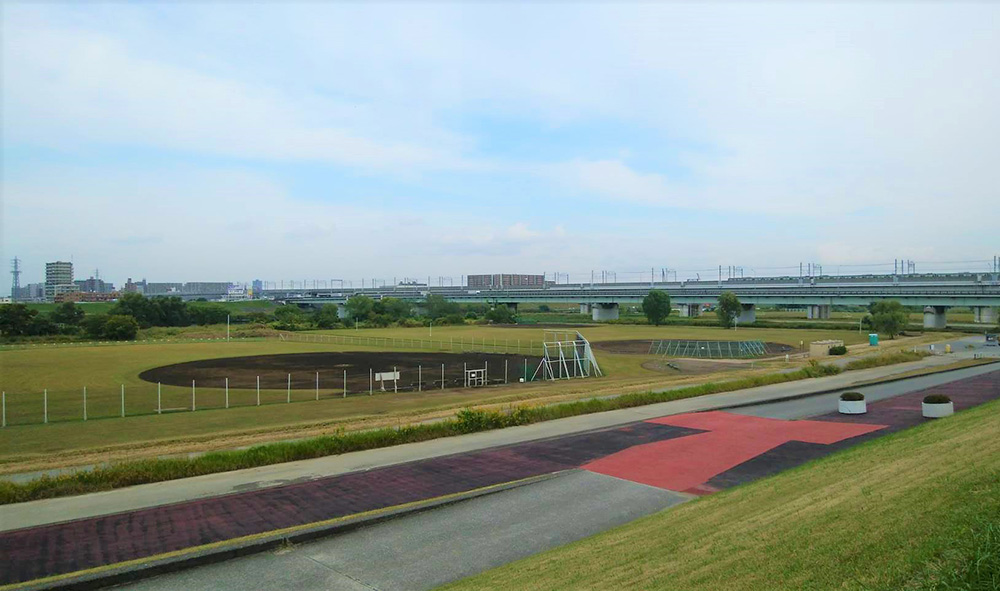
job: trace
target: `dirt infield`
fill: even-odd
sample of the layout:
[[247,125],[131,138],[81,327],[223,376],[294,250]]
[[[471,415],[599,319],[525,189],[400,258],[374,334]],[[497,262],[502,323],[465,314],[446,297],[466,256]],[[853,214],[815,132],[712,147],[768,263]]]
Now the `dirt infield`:
[[[349,392],[368,391],[370,373],[399,371],[400,377],[395,386],[398,390],[417,390],[419,380],[424,389],[442,387],[442,366],[444,370],[444,386],[451,388],[464,386],[464,369],[487,369],[489,384],[504,383],[506,365],[508,382],[517,382],[526,372],[529,380],[540,362],[540,357],[506,354],[468,353],[459,354],[408,352],[329,352],[252,356],[210,359],[163,366],[142,372],[138,377],[148,382],[189,387],[194,380],[198,387],[223,388],[228,377],[230,389],[256,389],[259,376],[261,389],[286,389],[290,381],[290,389],[315,389],[319,378],[319,388],[341,390],[344,386],[344,372],[347,371],[347,388]],[[392,381],[387,381],[384,388],[391,391],[394,385]],[[376,381],[373,388],[382,389]]]
[[[611,341],[593,342],[592,347],[598,350],[617,354],[648,355],[653,340],[621,340],[617,341]],[[794,351],[795,349],[789,345],[778,343],[764,342],[766,355],[780,355]],[[698,342],[700,341],[689,340],[692,342]]]

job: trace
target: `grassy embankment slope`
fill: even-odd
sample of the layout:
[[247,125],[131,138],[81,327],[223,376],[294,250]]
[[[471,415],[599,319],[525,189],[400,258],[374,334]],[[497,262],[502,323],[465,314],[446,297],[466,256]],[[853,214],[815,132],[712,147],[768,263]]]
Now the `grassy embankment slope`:
[[[450,590],[493,589],[790,589],[996,589],[1000,581],[1000,438],[1000,400],[947,418],[881,438],[778,475],[703,498],[592,537],[479,575],[446,587]],[[982,568],[977,578],[973,571],[977,554]],[[943,587],[942,576],[953,586]]]

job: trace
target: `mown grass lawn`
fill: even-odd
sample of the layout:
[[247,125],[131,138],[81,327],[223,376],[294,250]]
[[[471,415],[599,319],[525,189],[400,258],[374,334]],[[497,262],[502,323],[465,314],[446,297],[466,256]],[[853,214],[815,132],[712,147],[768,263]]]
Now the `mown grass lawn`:
[[[446,587],[450,590],[493,589],[679,589],[688,590],[747,589],[933,589],[938,576],[970,568],[975,534],[1000,521],[1000,400],[899,433],[875,440],[767,479],[708,496],[592,537],[476,576]],[[985,553],[1000,551],[995,545]]]

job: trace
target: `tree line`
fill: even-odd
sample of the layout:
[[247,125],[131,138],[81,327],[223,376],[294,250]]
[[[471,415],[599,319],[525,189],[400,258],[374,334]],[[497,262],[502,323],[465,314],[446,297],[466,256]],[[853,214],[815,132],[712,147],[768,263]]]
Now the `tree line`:
[[0,306],[0,338],[63,336],[107,340],[134,340],[140,329],[155,327],[182,327],[196,325],[218,325],[230,320],[236,324],[265,324],[281,330],[329,329],[347,325],[369,327],[444,325],[461,325],[468,321],[508,324],[517,322],[516,314],[505,305],[460,305],[437,295],[430,295],[424,302],[416,303],[395,298],[372,299],[366,296],[352,296],[344,306],[345,318],[341,318],[339,307],[331,303],[318,308],[303,309],[293,304],[282,305],[273,311],[235,312],[218,303],[197,301],[186,302],[177,297],[163,297],[147,298],[141,294],[129,293],[121,296],[106,314],[86,314],[83,307],[71,302],[59,304],[51,312],[43,313],[19,303]]
[[[905,307],[897,301],[889,300],[871,303],[868,309],[868,314],[862,318],[861,323],[870,330],[893,338],[902,332],[908,324],[908,313]],[[642,303],[642,310],[650,324],[657,326],[664,323],[671,313],[671,302],[669,294],[660,290],[651,290]],[[715,311],[720,325],[725,328],[733,327],[742,310],[742,305],[734,292],[723,292],[718,298]]]

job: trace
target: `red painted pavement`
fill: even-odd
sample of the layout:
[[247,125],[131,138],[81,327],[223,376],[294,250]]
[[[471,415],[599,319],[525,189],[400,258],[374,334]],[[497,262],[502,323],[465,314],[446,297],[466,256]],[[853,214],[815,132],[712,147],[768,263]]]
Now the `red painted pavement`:
[[718,411],[677,415],[655,419],[647,422],[702,430],[707,432],[635,446],[586,464],[582,468],[595,472],[666,489],[696,494],[705,494],[716,490],[705,484],[713,477],[790,441],[798,441],[827,445],[882,429],[884,425],[843,423],[824,421],[789,421],[740,415]]

